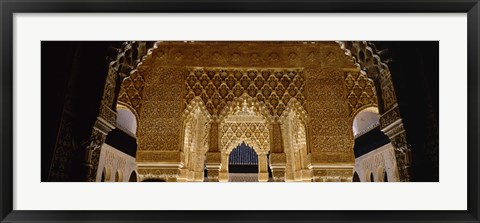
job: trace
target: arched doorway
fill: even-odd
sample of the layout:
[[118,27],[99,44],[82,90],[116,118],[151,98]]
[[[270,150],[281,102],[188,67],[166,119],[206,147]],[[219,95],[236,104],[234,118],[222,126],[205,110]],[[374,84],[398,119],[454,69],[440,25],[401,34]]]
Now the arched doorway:
[[184,165],[182,169],[178,181],[189,181],[204,182],[205,162],[206,157],[205,155],[208,149],[208,135],[210,127],[211,117],[206,108],[201,98],[196,96],[187,107],[184,114],[184,121],[183,128],[184,132],[182,149],[184,156],[183,161]]
[[258,181],[265,182],[269,179],[267,154],[270,150],[270,132],[271,128],[270,123],[270,117],[265,108],[258,104],[256,100],[245,94],[239,98],[236,98],[230,106],[227,106],[221,114],[221,119],[219,127],[220,133],[221,157],[221,167],[219,177],[219,181],[226,182],[229,180],[229,160],[231,152],[236,148],[243,143],[252,149],[258,157]]
[[254,149],[250,147],[243,142],[231,151],[229,158],[229,168],[228,166],[229,174],[229,182],[258,182],[258,156]]
[[129,180],[129,182],[136,182],[138,181],[136,172],[137,171],[133,170],[130,175]]

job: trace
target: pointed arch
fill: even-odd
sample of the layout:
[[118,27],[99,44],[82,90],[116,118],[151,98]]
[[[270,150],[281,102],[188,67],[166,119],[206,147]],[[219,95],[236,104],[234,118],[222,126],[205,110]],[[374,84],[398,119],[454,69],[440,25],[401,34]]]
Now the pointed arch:
[[184,166],[180,178],[189,181],[203,181],[203,170],[205,158],[205,155],[208,149],[208,140],[210,125],[212,118],[202,100],[200,97],[195,97],[186,107],[183,114],[184,123],[183,121],[183,136],[184,140],[182,145],[183,159]]
[[233,99],[233,101],[227,103],[223,110],[219,113],[218,118],[220,122],[224,121],[226,117],[237,113],[241,111],[243,107],[244,103],[246,103],[247,107],[252,109],[252,110],[256,115],[264,117],[268,123],[270,123],[274,120],[270,113],[268,109],[263,102],[259,102],[257,99],[250,96],[246,93],[245,93],[241,96]]
[[353,117],[352,118],[351,122],[353,135],[356,138],[376,127],[379,126],[380,117],[377,106],[367,106],[362,109],[357,111]]
[[132,136],[136,137],[138,128],[139,119],[135,109],[131,108],[132,107],[122,102],[118,102],[117,105],[116,109],[117,113],[116,122],[116,126],[124,131],[126,131],[132,135]]
[[302,181],[309,181],[310,177],[308,166],[309,165],[307,157],[310,152],[308,149],[307,140],[307,114],[305,110],[297,100],[293,98],[288,104],[286,109],[280,118],[284,146],[286,157],[286,175],[287,180]]
[[219,115],[220,125],[220,142],[221,150],[226,153],[230,153],[235,148],[243,142],[255,150],[257,154],[270,152],[270,124],[273,119],[267,109],[263,104],[257,102],[255,98],[250,97],[247,93],[235,99],[224,108]]

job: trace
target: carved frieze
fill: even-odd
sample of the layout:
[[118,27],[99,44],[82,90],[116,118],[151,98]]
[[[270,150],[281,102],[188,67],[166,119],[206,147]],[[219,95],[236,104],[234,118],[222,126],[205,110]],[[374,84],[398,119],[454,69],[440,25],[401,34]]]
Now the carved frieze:
[[228,41],[218,42],[213,41],[205,42],[198,41],[194,42],[174,42],[171,41],[158,43],[156,47],[152,52],[151,58],[144,61],[141,65],[147,67],[153,64],[164,66],[184,66],[207,67],[266,67],[274,68],[283,67],[287,68],[302,67],[347,67],[352,66],[352,62],[348,58],[342,51],[338,49],[338,44],[334,42],[308,42],[304,41],[272,42],[255,41],[247,42],[243,41],[239,42]]

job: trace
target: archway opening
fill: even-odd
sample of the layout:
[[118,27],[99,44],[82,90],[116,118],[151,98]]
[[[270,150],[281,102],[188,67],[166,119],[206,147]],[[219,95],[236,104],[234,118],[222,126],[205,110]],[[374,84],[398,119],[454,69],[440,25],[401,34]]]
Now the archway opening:
[[388,178],[386,170],[383,174],[383,180],[384,182],[388,182]]
[[118,106],[117,109],[117,113],[116,126],[120,129],[124,131],[126,133],[134,137],[136,137],[137,125],[137,120],[135,115],[131,110],[127,108],[122,106]]
[[355,137],[356,138],[368,132],[373,129],[379,125],[379,119],[378,108],[374,107],[369,107],[362,110],[356,114],[353,120],[353,133]]
[[370,182],[374,182],[374,177],[373,173],[370,173],[370,174],[369,178]]
[[110,168],[109,166],[105,166],[103,169],[100,182],[107,182],[111,181],[111,173]]
[[229,168],[228,166],[229,174],[229,182],[258,182],[258,156],[254,149],[249,146],[243,142],[230,152],[229,157]]
[[358,174],[356,173],[358,172],[354,172],[353,181],[354,182],[360,182],[360,179]]
[[101,177],[101,181],[100,179],[101,182],[105,182],[106,176],[105,169],[103,169]]
[[219,132],[219,142],[222,153],[221,167],[219,177],[219,181],[224,182],[229,181],[229,164],[230,154],[235,154],[232,150],[237,149],[238,146],[244,144],[250,148],[249,153],[257,155],[257,163],[258,181],[265,182],[269,181],[268,164],[268,154],[270,150],[270,143],[271,117],[264,106],[248,95],[244,94],[242,97],[234,99],[234,102],[224,109],[220,117]]
[[123,174],[121,170],[117,170],[115,176],[115,182],[123,182]]
[[137,182],[138,181],[136,171],[134,171],[136,170],[132,171],[132,173],[131,173],[129,178],[129,182]]

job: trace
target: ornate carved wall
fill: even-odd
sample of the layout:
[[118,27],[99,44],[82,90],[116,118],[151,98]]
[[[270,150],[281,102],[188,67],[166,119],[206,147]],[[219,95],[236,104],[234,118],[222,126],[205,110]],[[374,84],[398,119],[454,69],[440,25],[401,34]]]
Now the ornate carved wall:
[[351,72],[346,71],[344,74],[345,78],[345,85],[347,89],[347,96],[348,100],[349,112],[352,118],[360,111],[365,108],[374,106],[377,107],[377,97],[375,87],[373,80],[369,79],[366,74],[354,70],[355,71]]
[[[121,101],[135,108],[140,118],[138,137],[137,161],[140,175],[147,175],[168,180],[182,179],[180,170],[185,167],[186,163],[184,147],[188,129],[180,124],[185,122],[185,117],[181,115],[194,98],[200,98],[211,118],[208,139],[209,151],[203,156],[212,179],[217,179],[222,170],[222,161],[226,158],[225,147],[232,147],[224,142],[234,139],[225,140],[228,133],[235,135],[240,134],[237,138],[248,138],[249,131],[235,132],[232,128],[259,129],[268,129],[268,138],[260,133],[263,142],[250,142],[263,151],[270,151],[270,166],[279,180],[288,179],[285,167],[296,162],[296,171],[300,170],[304,171],[302,180],[327,181],[347,181],[352,179],[354,162],[351,117],[353,110],[364,104],[371,103],[375,94],[371,90],[372,83],[361,78],[349,57],[333,42],[164,42],[157,44],[151,54],[138,68],[138,73],[125,80],[122,88]],[[262,116],[267,119],[268,125],[252,124],[236,125],[223,123],[227,109],[240,97],[247,97],[258,103],[253,109],[261,108]],[[297,130],[291,132],[297,142],[292,148],[292,156],[286,154],[288,145],[284,143],[290,137],[283,132],[285,128],[280,120],[293,97],[300,108],[305,108],[303,114],[303,123],[300,128],[297,121],[290,124]],[[268,160],[266,156],[259,156],[259,162]],[[353,85],[345,84],[355,76]],[[363,93],[367,91],[368,103]],[[362,93],[357,93],[357,88],[361,88]],[[141,102],[132,102],[136,98]]]
[[101,150],[99,159],[98,168],[96,175],[96,182],[102,181],[102,174],[104,174],[104,182],[128,182],[132,173],[136,171],[136,163],[135,158],[128,155],[107,144],[102,144]]
[[284,110],[290,99],[295,97],[300,103],[304,103],[303,88],[305,79],[301,69],[259,69],[255,68],[245,69],[219,68],[197,68],[190,71],[186,79],[187,96],[185,96],[186,104],[195,97],[201,97],[211,115],[218,115],[228,103],[241,96],[246,93],[251,97],[256,98],[259,102],[263,102],[269,110],[271,116],[280,116]]
[[400,181],[398,173],[397,164],[396,160],[395,155],[394,147],[389,143],[356,159],[355,171],[359,176],[361,182],[370,182],[371,173],[373,176],[373,180],[376,182],[384,182],[385,177],[388,182],[396,182]]
[[260,181],[268,181],[267,162],[266,156],[270,150],[270,130],[271,117],[268,112],[266,107],[261,104],[255,99],[246,94],[245,94],[231,101],[222,111],[220,115],[220,122],[219,129],[221,150],[222,156],[221,169],[219,177],[220,181],[228,181],[228,158],[232,150],[242,143],[245,143],[249,146],[254,149],[258,156],[258,160],[259,172],[258,176]]
[[[225,125],[226,109],[240,97],[247,96],[257,104],[248,108],[258,109],[268,125],[262,126],[268,129],[268,139],[257,143],[256,147],[262,147],[262,151],[270,151],[270,164],[275,179],[286,180],[298,170],[303,168],[309,176],[315,181],[350,181],[353,173],[353,141],[351,117],[365,106],[377,105],[381,114],[380,123],[382,131],[390,137],[395,152],[400,181],[409,181],[410,148],[402,122],[390,71],[382,51],[377,50],[370,42],[339,42],[344,51],[335,42],[158,42],[125,42],[118,51],[115,59],[110,63],[97,117],[88,140],[80,142],[68,142],[70,121],[62,118],[59,135],[68,139],[57,142],[50,173],[52,179],[63,179],[67,170],[61,166],[71,165],[61,157],[79,149],[83,155],[81,163],[87,181],[95,181],[101,147],[109,131],[115,127],[116,109],[117,102],[133,110],[139,118],[137,160],[140,179],[159,178],[171,181],[182,179],[183,170],[198,172],[200,162],[205,160],[210,171],[220,173],[224,148],[231,146],[222,142],[222,129]],[[296,107],[304,109],[299,117],[291,118],[288,123],[281,120],[292,101],[297,103]],[[199,116],[189,110],[188,105],[196,100],[201,108],[203,115]],[[291,145],[284,143],[289,139],[297,142]],[[247,138],[246,131],[237,138]],[[202,135],[190,134],[189,129]],[[266,160],[266,154],[258,160]],[[306,138],[304,148],[302,138]]]
[[311,163],[309,167],[313,172],[313,181],[352,181],[354,161],[353,148],[354,142],[352,130],[351,120],[348,109],[347,94],[344,82],[344,74],[345,70],[328,68],[329,69],[309,69],[304,72],[308,74],[305,86],[306,102],[305,108],[309,117],[309,122],[307,128],[308,146],[311,153],[310,157]]

